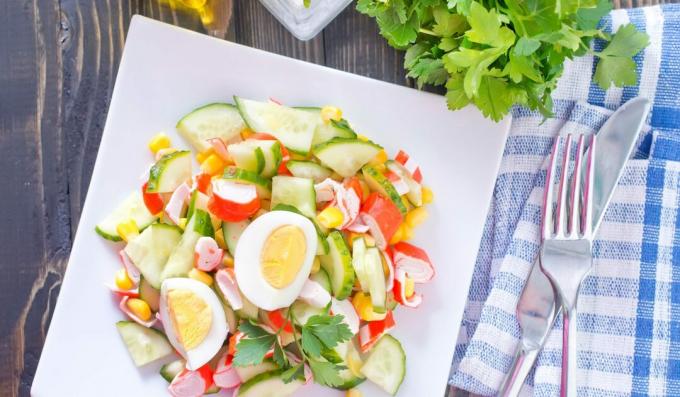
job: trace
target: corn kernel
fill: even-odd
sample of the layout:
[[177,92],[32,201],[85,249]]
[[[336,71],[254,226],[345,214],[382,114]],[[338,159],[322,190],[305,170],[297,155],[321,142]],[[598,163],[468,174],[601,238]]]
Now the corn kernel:
[[127,273],[126,269],[122,268],[116,272],[115,283],[118,288],[122,290],[129,290],[133,288],[134,284]]
[[[346,391],[346,396],[344,397],[363,397],[363,395],[360,390],[356,389],[350,389]],[[351,365],[352,364],[348,363],[350,366],[350,370],[353,374],[354,373],[356,372],[352,370]],[[360,374],[361,374],[360,370],[359,373]]]
[[126,304],[127,306],[134,315],[143,321],[147,321],[150,320],[152,315],[150,307],[147,302],[141,299],[134,298],[128,300]]
[[428,218],[428,213],[426,209],[422,207],[418,207],[409,212],[406,217],[406,222],[410,228],[414,228],[418,226],[424,222]]
[[409,225],[405,223],[402,225],[405,225],[402,237],[402,241],[407,241],[412,239],[414,235],[414,232],[412,228],[408,226]]
[[386,164],[373,164],[373,168],[374,168],[381,173],[385,174],[384,173],[388,170],[387,169],[385,165]]
[[367,247],[375,247],[376,245],[375,239],[370,235],[368,234],[364,234],[363,236]]
[[328,123],[331,121],[329,120],[340,121],[342,118],[342,113],[341,109],[338,108],[333,106],[324,106],[321,110],[321,117],[324,123]]
[[199,164],[202,164],[211,154],[215,154],[214,153],[212,149],[209,149],[203,152],[198,152],[196,155],[196,159]]
[[291,160],[302,161],[308,160],[308,156],[307,156],[292,152],[289,153]]
[[242,139],[246,140],[247,139],[255,133],[251,130],[247,128],[245,128],[245,129],[241,131],[241,135]]
[[422,198],[423,204],[428,204],[433,202],[434,196],[432,191],[430,188],[423,186],[422,189]]
[[415,288],[413,279],[406,277],[405,282],[405,296],[408,298],[414,295],[415,291]]
[[139,229],[136,223],[132,218],[127,221],[123,222],[117,225],[116,230],[119,235],[124,241],[128,242],[133,239],[139,235]]
[[367,136],[361,134],[357,134],[357,139],[361,140],[362,141],[366,142],[370,140]]
[[193,268],[188,272],[188,277],[197,281],[199,281],[209,286],[211,286],[213,282],[213,278],[207,273],[195,268]]
[[390,240],[389,244],[395,244],[403,240],[405,223],[402,223],[397,230]]
[[222,160],[218,155],[213,153],[208,156],[201,164],[201,170],[206,173],[212,176],[220,174],[224,170],[225,164]]
[[318,214],[317,217],[318,222],[323,226],[327,228],[336,228],[343,224],[344,218],[342,212],[336,207],[329,206]]
[[373,311],[373,307],[370,296],[371,295],[359,292],[353,296],[352,303],[356,310],[360,318],[365,321],[377,321],[382,320],[386,317],[386,313],[376,313]]
[[186,228],[187,222],[188,221],[187,218],[181,218],[180,217],[178,226],[182,229],[184,230]]
[[318,257],[319,256],[315,256],[313,262],[312,268],[311,270],[311,274],[313,274],[317,273],[320,269],[320,261]]
[[225,252],[223,258],[223,265],[226,267],[234,268],[234,260],[232,256],[229,253]]
[[385,150],[380,150],[378,153],[369,163],[374,165],[377,164],[382,164],[384,163],[389,159]]
[[152,153],[156,154],[159,150],[169,148],[171,145],[171,140],[166,134],[162,133],[158,133],[158,134],[154,136],[148,144],[148,146]]
[[214,232],[214,238],[217,244],[221,249],[226,250],[227,248],[224,238],[223,231],[221,228]]

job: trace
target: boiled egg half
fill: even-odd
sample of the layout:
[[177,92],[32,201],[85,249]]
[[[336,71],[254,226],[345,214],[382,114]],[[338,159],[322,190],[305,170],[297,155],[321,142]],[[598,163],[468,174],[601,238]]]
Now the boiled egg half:
[[186,368],[190,370],[196,370],[212,359],[220,349],[227,336],[228,328],[223,307],[214,291],[204,283],[188,278],[170,278],[163,281],[160,292],[159,313],[168,339],[172,345],[186,360]]
[[309,277],[317,247],[317,236],[315,228],[311,221],[302,215],[286,211],[271,211],[255,219],[244,231],[240,237],[236,249],[234,260],[234,267],[237,283],[245,297],[258,307],[269,311],[290,306],[299,295],[304,283]]

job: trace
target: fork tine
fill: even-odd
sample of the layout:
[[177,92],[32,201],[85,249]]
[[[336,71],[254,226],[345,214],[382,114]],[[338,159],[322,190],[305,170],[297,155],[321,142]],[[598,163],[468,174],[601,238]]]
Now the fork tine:
[[586,171],[586,176],[583,206],[582,213],[581,233],[585,236],[591,236],[593,227],[592,222],[592,218],[593,206],[592,199],[594,180],[594,162],[596,154],[596,137],[594,133],[591,137],[590,149]]
[[579,219],[581,212],[581,180],[582,164],[583,150],[585,139],[585,137],[582,133],[579,137],[577,147],[574,170],[572,175],[570,207],[567,230],[569,235],[577,234],[578,235],[581,231]]
[[556,137],[554,141],[551,153],[550,162],[547,170],[544,191],[543,214],[541,221],[542,238],[547,239],[551,237],[553,233],[553,213],[552,208],[554,184],[554,175],[556,170],[557,154],[557,149],[561,138]]
[[557,212],[555,218],[556,225],[555,230],[556,235],[565,235],[565,230],[564,226],[566,222],[567,212],[567,182],[569,175],[568,169],[571,147],[572,135],[568,133],[566,140],[565,147],[563,151],[562,170],[559,185],[559,194],[557,204]]

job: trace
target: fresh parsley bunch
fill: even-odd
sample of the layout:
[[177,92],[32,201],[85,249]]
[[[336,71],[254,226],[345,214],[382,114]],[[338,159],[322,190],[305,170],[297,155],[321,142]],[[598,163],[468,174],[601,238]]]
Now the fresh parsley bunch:
[[[565,60],[591,53],[599,59],[593,80],[603,88],[636,84],[636,63],[631,58],[648,45],[648,35],[640,32],[631,24],[621,26],[613,36],[597,28],[599,20],[613,8],[608,0],[358,0],[357,9],[361,12],[375,18],[382,34],[394,48],[406,50],[405,65],[409,77],[415,78],[419,87],[424,84],[445,85],[447,90],[446,99],[450,109],[459,109],[473,102],[488,117],[499,121],[515,103],[539,110],[545,117],[550,117],[552,108],[551,93],[563,71]],[[590,43],[595,37],[609,42],[601,52],[590,50]]]

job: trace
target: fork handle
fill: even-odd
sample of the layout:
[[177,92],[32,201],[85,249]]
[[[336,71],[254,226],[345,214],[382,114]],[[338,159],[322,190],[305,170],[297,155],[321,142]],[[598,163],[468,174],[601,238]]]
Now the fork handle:
[[571,308],[563,307],[563,345],[562,360],[561,387],[560,397],[577,397],[577,385],[576,381],[577,369],[577,347],[576,343],[577,335],[576,306]]
[[535,362],[540,349],[539,348],[528,350],[521,346],[517,351],[511,365],[511,371],[508,372],[499,390],[498,397],[518,397],[524,383]]

